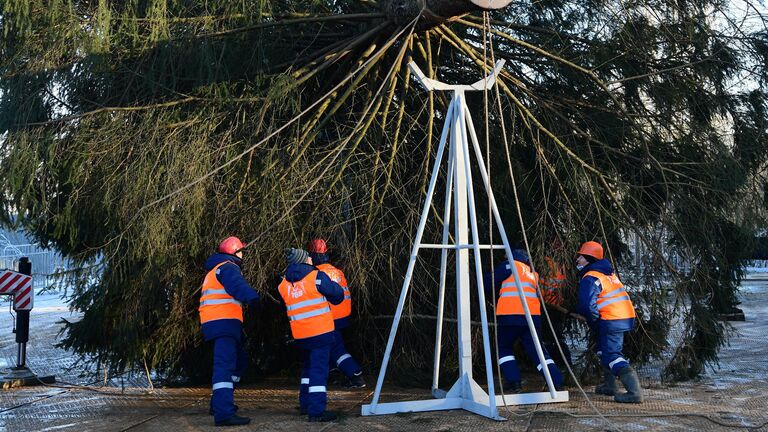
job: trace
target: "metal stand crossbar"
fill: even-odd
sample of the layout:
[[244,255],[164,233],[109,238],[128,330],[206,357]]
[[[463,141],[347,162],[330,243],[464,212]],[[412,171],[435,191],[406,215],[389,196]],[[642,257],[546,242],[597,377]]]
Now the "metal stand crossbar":
[[[362,415],[377,415],[410,412],[462,409],[497,420],[506,420],[498,414],[498,406],[558,402],[568,401],[568,391],[555,391],[548,369],[542,368],[549,391],[545,392],[499,396],[495,394],[488,322],[483,284],[480,249],[504,249],[511,264],[512,260],[511,249],[491,188],[488,176],[484,169],[479,169],[503,245],[480,245],[472,177],[469,146],[470,138],[477,162],[481,167],[485,166],[473,123],[465,101],[465,91],[480,91],[492,87],[504,63],[501,59],[490,75],[471,85],[449,85],[426,77],[413,61],[409,66],[417,79],[429,90],[448,90],[453,92],[439,144],[426,197],[382,363],[371,404],[362,406]],[[441,260],[432,395],[436,399],[379,403],[381,391],[393,345],[408,293],[419,250],[424,248],[441,249]],[[447,392],[438,388],[448,249],[454,249],[456,258],[457,325],[459,349],[459,378]],[[470,283],[469,253],[472,249],[481,318],[487,387],[487,392],[473,379],[472,366]],[[439,175],[445,149],[449,141],[449,149],[443,222],[442,244],[422,244],[422,237]],[[510,266],[541,365],[546,363],[515,266]],[[454,230],[455,244],[448,244],[451,208],[455,219]]]

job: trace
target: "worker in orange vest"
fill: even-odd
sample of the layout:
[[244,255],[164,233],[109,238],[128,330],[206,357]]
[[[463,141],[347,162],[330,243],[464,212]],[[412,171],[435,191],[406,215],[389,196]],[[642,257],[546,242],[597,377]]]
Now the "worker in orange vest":
[[[636,316],[634,307],[623,285],[616,275],[610,262],[604,258],[603,247],[597,242],[589,241],[582,244],[577,253],[576,265],[580,279],[577,311],[585,317],[591,329],[597,333],[597,352],[604,370],[604,381],[594,389],[597,394],[613,395],[615,401],[623,403],[639,403],[643,401],[642,389],[636,372],[622,353],[624,337],[625,333],[633,329]],[[619,378],[627,391],[626,393],[618,393],[615,376]]]
[[215,426],[234,426],[248,424],[251,419],[234,414],[238,408],[234,403],[234,384],[239,382],[246,365],[247,358],[242,346],[243,304],[259,304],[260,296],[245,280],[241,271],[244,244],[236,237],[228,237],[219,244],[217,251],[207,259],[204,266],[207,272],[201,288],[199,308],[200,319],[204,340],[213,342],[214,355],[210,412],[214,416]]
[[[563,377],[543,346],[542,350],[545,358],[545,365],[540,364],[533,338],[528,325],[523,306],[509,261],[504,261],[495,268],[493,274],[487,273],[484,277],[484,284],[486,291],[498,290],[496,312],[499,365],[506,382],[503,390],[513,393],[518,393],[522,392],[521,377],[513,349],[515,342],[520,339],[530,360],[538,364],[536,369],[543,374],[543,366],[548,368],[553,384],[557,390],[562,390],[564,386]],[[538,336],[541,334],[541,307],[537,291],[537,287],[539,280],[538,274],[532,271],[526,251],[518,249],[512,251],[514,265],[523,289],[523,294]]]
[[[562,361],[572,366],[572,359],[570,351],[565,339],[565,329],[566,319],[570,312],[565,307],[564,296],[563,292],[566,287],[567,280],[561,265],[557,264],[551,257],[547,256],[545,258],[546,265],[544,277],[542,278],[540,286],[543,298],[549,313],[548,315],[552,324],[554,331],[554,338],[557,344],[551,339],[552,335],[549,328],[544,328],[544,339],[551,343],[547,343],[547,350],[559,359],[561,356],[557,345],[561,346],[564,357]],[[565,364],[560,364],[561,367],[565,367]]]
[[341,286],[344,291],[344,299],[340,305],[331,305],[331,310],[334,320],[335,329],[334,333],[335,341],[330,353],[331,368],[337,368],[348,378],[347,387],[356,388],[362,388],[366,386],[362,376],[362,371],[359,365],[346,349],[343,338],[343,330],[349,326],[349,319],[352,309],[352,301],[346,278],[342,271],[329,263],[327,244],[323,238],[312,239],[308,245],[308,249],[314,265],[320,270]]
[[332,421],[337,418],[336,414],[326,411],[327,396],[326,389],[329,367],[330,351],[335,342],[333,317],[330,306],[341,304],[344,299],[344,290],[327,275],[313,266],[309,253],[302,249],[290,248],[284,250],[287,263],[285,275],[278,288],[279,292],[285,303],[291,331],[296,346],[304,350],[304,363],[302,371],[299,396],[300,410],[308,415],[308,422],[323,422]]

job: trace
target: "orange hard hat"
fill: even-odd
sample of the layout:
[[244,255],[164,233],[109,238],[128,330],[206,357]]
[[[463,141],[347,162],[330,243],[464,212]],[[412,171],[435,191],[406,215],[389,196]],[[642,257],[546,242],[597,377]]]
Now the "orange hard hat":
[[323,254],[327,253],[327,246],[325,240],[321,238],[312,239],[308,244],[307,248],[308,252],[312,253],[316,253]]
[[219,252],[233,255],[245,247],[243,243],[239,238],[232,236],[225,238],[219,245],[218,250]]
[[577,253],[580,255],[585,255],[593,257],[597,259],[603,259],[604,255],[603,248],[600,244],[594,241],[588,241],[583,243]]

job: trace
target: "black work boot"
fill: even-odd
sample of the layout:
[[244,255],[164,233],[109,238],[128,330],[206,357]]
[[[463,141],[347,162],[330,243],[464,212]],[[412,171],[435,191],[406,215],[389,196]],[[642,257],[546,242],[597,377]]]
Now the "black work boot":
[[366,387],[366,384],[362,377],[362,373],[358,374],[360,375],[355,375],[351,378],[348,381],[345,385],[345,387],[349,388],[353,388],[357,389]]
[[311,422],[329,422],[334,421],[337,419],[337,415],[333,412],[326,411],[321,414],[317,416],[308,416],[308,421]]
[[595,394],[599,394],[603,395],[614,396],[616,392],[616,380],[610,369],[604,368],[603,371],[603,382],[597,385],[594,390]]
[[613,397],[615,401],[621,403],[640,403],[643,401],[642,390],[638,377],[634,369],[628,365],[618,371],[618,377],[628,392],[621,394],[617,394]]
[[237,426],[246,425],[250,423],[251,419],[249,417],[245,417],[234,415],[233,416],[223,421],[214,423],[217,426]]

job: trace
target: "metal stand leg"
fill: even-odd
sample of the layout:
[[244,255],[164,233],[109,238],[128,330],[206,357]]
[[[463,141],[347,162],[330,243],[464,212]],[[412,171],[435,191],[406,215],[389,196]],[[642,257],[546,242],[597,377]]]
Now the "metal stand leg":
[[[447,122],[441,135],[441,139],[427,193],[426,201],[421,214],[420,220],[410,258],[393,323],[390,332],[373,399],[370,408],[370,413],[376,413],[376,408],[379,400],[381,389],[391,353],[392,348],[402,314],[404,305],[408,292],[420,244],[430,207],[440,169],[440,165],[445,147],[449,125]],[[449,108],[449,116],[452,115],[456,105],[452,103]]]
[[[480,248],[502,248],[498,245],[480,245],[471,167],[468,132],[479,164],[484,166],[471,117],[466,106],[464,92],[468,90],[482,90],[492,85],[503,64],[500,60],[490,77],[471,85],[451,86],[425,77],[414,63],[410,63],[414,74],[429,90],[453,90],[453,98],[448,109],[424,206],[422,210],[414,243],[371,404],[362,406],[362,415],[369,415],[457,409],[462,409],[497,420],[504,420],[498,414],[498,405],[536,404],[568,401],[568,392],[555,392],[547,367],[542,367],[550,392],[509,395],[503,398],[495,395],[489,331],[482,276]],[[380,394],[419,251],[423,247],[442,249],[441,258],[432,393],[438,399],[380,403]],[[447,261],[448,249],[455,249],[458,347],[459,353],[459,377],[447,393],[438,388],[441,356],[442,322],[444,314]],[[474,257],[474,268],[480,305],[488,394],[473,380],[472,363],[469,251],[471,247]],[[448,172],[443,220],[442,245],[422,244],[422,238],[445,148],[450,137]],[[512,254],[486,172],[480,170],[496,223],[503,240],[503,247],[511,263]],[[518,291],[541,364],[546,364],[515,266],[511,266]],[[454,213],[455,244],[448,245],[451,209]],[[470,229],[472,238],[471,244],[469,238]]]
[[[518,292],[525,314],[527,323],[530,330],[537,354],[550,394],[553,398],[557,398],[557,392],[554,387],[548,367],[546,367],[546,360],[540,343],[539,338],[528,307],[519,278],[516,267],[512,265],[510,265]],[[496,203],[487,174],[484,170],[480,170],[483,181],[491,203],[492,211],[503,241],[509,263],[513,262],[511,250],[505,230],[500,217]],[[486,166],[478,142],[471,116],[467,111],[466,118],[471,138],[477,160],[481,166]]]
[[448,250],[446,247],[449,242],[449,230],[451,215],[451,197],[453,185],[454,165],[455,156],[453,146],[449,151],[446,188],[444,203],[442,243],[443,248],[441,252],[440,278],[438,296],[438,304],[436,330],[436,336],[433,375],[432,393],[434,397],[445,397],[445,392],[439,389],[439,380],[442,338],[442,324],[444,313],[444,305],[446,282],[446,277]]
[[[480,250],[480,243],[476,213],[476,207],[473,186],[473,182],[471,170],[467,136],[467,126],[464,121],[470,116],[463,97],[462,96],[461,102],[464,106],[463,115],[459,120],[461,122],[462,140],[460,152],[463,151],[467,180],[467,189],[469,200],[470,223],[473,241],[473,246],[476,281],[480,306],[486,370],[486,376],[488,388],[488,396],[490,400],[495,400],[495,392],[488,326],[482,270]],[[498,417],[498,412],[496,404],[489,404],[489,417],[494,418]]]
[[[459,391],[449,392],[449,395],[464,396],[469,395],[468,381],[473,378],[472,367],[471,320],[470,295],[469,251],[465,248],[456,250],[457,313],[457,325],[459,349],[459,378],[462,384]],[[469,243],[467,212],[468,214],[467,191],[467,163],[464,152],[460,149],[463,138],[462,121],[464,106],[462,102],[464,92],[456,91],[454,98],[456,106],[452,117],[453,127],[451,137],[451,144],[454,149],[455,163],[454,193],[455,233],[454,237],[457,244],[463,245]]]

